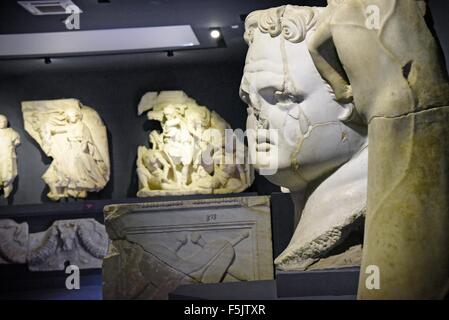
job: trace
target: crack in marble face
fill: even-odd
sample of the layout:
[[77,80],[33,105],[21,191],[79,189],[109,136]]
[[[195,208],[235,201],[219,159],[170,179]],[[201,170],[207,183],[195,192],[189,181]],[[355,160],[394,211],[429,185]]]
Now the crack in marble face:
[[[276,184],[292,188],[314,180],[324,173],[346,162],[365,142],[365,138],[352,130],[341,122],[351,111],[353,106],[336,102],[333,92],[317,71],[307,47],[307,40],[314,30],[308,30],[303,42],[291,42],[281,33],[274,37],[270,33],[253,26],[251,32],[251,39],[240,89],[240,96],[248,106],[247,128],[256,131],[253,142],[249,141],[250,145],[255,151],[255,166],[258,170],[268,163],[276,163],[280,174],[266,177]],[[281,179],[282,171],[293,172],[296,182]]]

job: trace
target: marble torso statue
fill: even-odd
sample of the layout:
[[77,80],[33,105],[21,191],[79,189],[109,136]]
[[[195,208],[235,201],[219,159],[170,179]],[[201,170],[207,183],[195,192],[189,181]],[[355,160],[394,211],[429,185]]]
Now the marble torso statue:
[[17,163],[16,148],[20,143],[20,137],[16,131],[11,128],[8,128],[8,119],[4,115],[0,115],[0,190],[3,189],[5,199],[9,197],[13,190],[13,183],[18,174],[17,169]]
[[[315,63],[323,77],[328,80],[337,94],[339,101],[353,101],[361,122],[368,127],[370,145],[368,179],[368,201],[361,277],[359,283],[359,299],[424,299],[444,297],[449,288],[449,208],[448,204],[449,156],[449,84],[440,49],[425,21],[426,7],[425,1],[407,0],[329,0],[309,47]],[[369,274],[362,272],[370,266],[377,266],[381,274],[379,290],[369,290],[366,284]],[[378,25],[370,25],[367,14],[371,10],[378,13]]]

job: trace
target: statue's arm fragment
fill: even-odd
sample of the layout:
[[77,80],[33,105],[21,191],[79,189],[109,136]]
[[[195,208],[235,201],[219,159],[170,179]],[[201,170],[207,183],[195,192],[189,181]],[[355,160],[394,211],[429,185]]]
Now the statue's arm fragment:
[[13,137],[12,142],[15,147],[19,146],[21,144],[21,140],[20,136],[17,132],[13,131]]
[[[315,32],[308,43],[308,47],[313,60],[322,77],[330,84],[334,91],[338,101],[345,103],[352,102],[353,99],[351,86],[335,68],[330,63],[323,54],[325,50],[331,50],[335,52],[335,48],[332,41],[332,36],[331,27],[329,21],[322,21],[317,27]],[[338,61],[338,57],[335,53],[335,60]],[[325,45],[330,45],[331,47],[325,47]],[[331,52],[327,52],[329,56]]]

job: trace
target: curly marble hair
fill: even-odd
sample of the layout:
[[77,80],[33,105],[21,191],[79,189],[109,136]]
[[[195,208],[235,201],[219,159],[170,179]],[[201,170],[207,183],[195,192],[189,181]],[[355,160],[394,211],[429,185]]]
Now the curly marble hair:
[[285,6],[255,11],[248,15],[245,22],[245,33],[244,38],[247,44],[251,44],[254,37],[254,30],[258,29],[263,33],[267,33],[274,37],[281,35],[287,40],[293,43],[299,43],[305,40],[308,31],[314,28],[318,20],[319,15],[323,8],[287,5]]
[[[255,11],[248,15],[245,22],[245,30],[244,39],[249,46],[254,41],[254,30],[258,29],[260,32],[270,34],[273,38],[281,35],[288,41],[292,43],[300,43],[305,40],[308,32],[314,30],[317,24],[321,13],[325,8],[321,7],[312,7],[287,5],[268,9]],[[357,113],[352,103],[345,104],[346,111],[339,120],[343,122],[352,122]],[[334,91],[327,81],[322,80],[332,98],[337,101]],[[330,0],[328,1],[337,4],[341,3],[345,0]]]

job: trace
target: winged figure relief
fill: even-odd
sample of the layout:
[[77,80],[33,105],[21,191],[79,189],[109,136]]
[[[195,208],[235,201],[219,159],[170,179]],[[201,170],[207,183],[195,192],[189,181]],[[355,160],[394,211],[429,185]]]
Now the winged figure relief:
[[94,109],[83,105],[76,99],[61,99],[55,100],[23,102],[22,107],[26,130],[41,147],[47,156],[53,159],[52,163],[43,176],[44,181],[48,184],[50,190],[47,196],[54,201],[69,197],[80,198],[85,198],[88,192],[97,192],[103,189],[109,180],[110,174],[110,163],[106,128],[98,114]]

